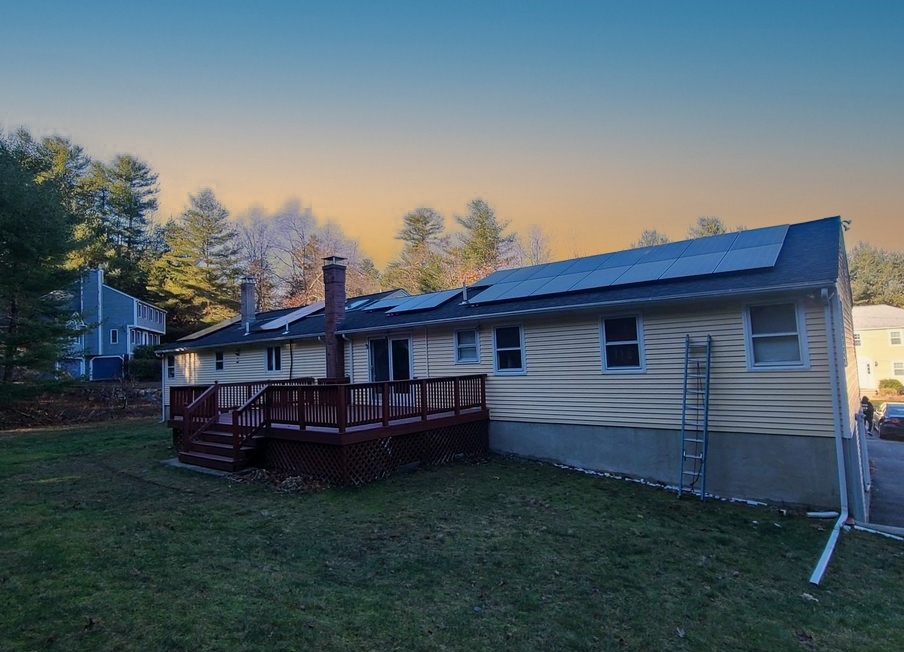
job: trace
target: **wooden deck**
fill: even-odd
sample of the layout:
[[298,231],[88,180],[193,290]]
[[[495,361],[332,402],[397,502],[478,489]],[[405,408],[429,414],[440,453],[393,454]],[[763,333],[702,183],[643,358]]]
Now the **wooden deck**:
[[[484,374],[391,382],[351,384],[315,384],[309,382],[238,384],[171,389],[171,425],[180,460],[187,463],[232,471],[251,465],[261,465],[299,471],[349,485],[384,476],[404,458],[420,455],[427,463],[439,463],[459,454],[479,454],[486,451],[486,406]],[[391,440],[406,441],[403,447],[388,445]],[[420,434],[427,447],[412,440]],[[239,406],[236,397],[247,398]],[[404,448],[405,455],[395,454]]]

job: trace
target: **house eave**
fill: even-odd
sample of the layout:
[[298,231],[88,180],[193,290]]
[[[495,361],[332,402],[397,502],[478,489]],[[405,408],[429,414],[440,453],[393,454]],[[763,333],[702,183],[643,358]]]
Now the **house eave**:
[[369,332],[380,332],[398,328],[412,328],[457,323],[462,323],[519,316],[539,315],[556,312],[579,312],[611,307],[620,308],[653,303],[658,304],[725,297],[738,297],[812,290],[835,286],[836,280],[828,279],[806,283],[785,284],[745,290],[729,291],[724,290],[675,295],[666,295],[654,298],[650,298],[595,302],[572,306],[553,306],[520,310],[508,310],[492,313],[483,313],[479,315],[465,315],[442,319],[374,326],[356,329],[340,329],[336,334],[347,335]]

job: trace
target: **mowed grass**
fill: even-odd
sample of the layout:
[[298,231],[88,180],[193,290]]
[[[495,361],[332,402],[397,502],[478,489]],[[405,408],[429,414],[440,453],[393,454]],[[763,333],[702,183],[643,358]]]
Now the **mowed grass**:
[[66,430],[0,435],[0,650],[829,650],[904,650],[904,544],[866,533],[844,533],[822,587],[806,582],[825,543],[832,522],[784,516],[771,509],[679,499],[664,491],[498,456],[486,463],[419,470],[366,486],[292,495],[160,465],[170,455],[168,430],[148,420]]

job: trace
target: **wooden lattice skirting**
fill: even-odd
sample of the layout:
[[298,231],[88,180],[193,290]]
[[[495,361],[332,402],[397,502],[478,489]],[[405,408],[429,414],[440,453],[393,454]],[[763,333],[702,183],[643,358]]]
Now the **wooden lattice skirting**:
[[409,433],[389,435],[351,443],[336,444],[285,439],[271,433],[265,438],[257,463],[267,469],[310,476],[333,484],[358,485],[387,477],[400,467],[415,463],[430,466],[448,463],[457,457],[478,458],[487,454],[488,444],[488,421],[484,419]]

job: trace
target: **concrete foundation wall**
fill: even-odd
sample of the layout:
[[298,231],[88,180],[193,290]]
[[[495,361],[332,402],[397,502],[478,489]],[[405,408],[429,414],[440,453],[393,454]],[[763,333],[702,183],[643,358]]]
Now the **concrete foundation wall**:
[[[725,497],[733,497],[813,507],[837,509],[839,504],[834,443],[832,438],[740,433],[710,433],[706,484],[707,492]],[[604,471],[677,485],[680,465],[680,432],[672,430],[555,424],[542,424],[494,420],[490,422],[489,443],[491,450],[598,471]]]

